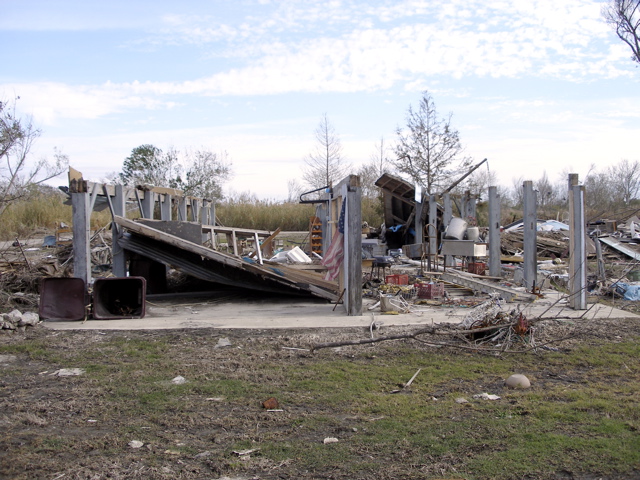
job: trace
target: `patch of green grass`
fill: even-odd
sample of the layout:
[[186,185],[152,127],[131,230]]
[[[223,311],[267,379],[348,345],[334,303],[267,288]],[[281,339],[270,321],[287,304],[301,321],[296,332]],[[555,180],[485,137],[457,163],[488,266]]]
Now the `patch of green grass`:
[[[61,365],[85,368],[86,374],[65,383],[75,390],[61,397],[68,403],[82,388],[87,400],[71,406],[61,405],[47,418],[50,429],[58,420],[65,429],[71,421],[81,425],[89,415],[118,439],[120,448],[132,437],[157,446],[157,451],[176,450],[185,458],[207,449],[213,452],[213,458],[222,459],[227,470],[246,472],[248,463],[238,459],[231,451],[260,448],[254,457],[273,465],[286,464],[282,476],[296,477],[295,472],[306,472],[307,477],[375,478],[410,478],[451,477],[503,479],[525,477],[551,478],[562,470],[603,475],[628,472],[640,465],[640,411],[637,400],[640,371],[637,367],[638,349],[635,341],[590,346],[560,353],[512,355],[501,358],[436,351],[405,343],[321,353],[311,357],[291,355],[260,344],[267,354],[211,349],[217,339],[190,343],[188,333],[183,340],[194,350],[186,354],[179,341],[170,336],[143,337],[130,334],[106,339],[85,349],[58,348],[54,341],[33,340],[1,349],[7,353],[21,353],[41,359],[55,358]],[[507,390],[502,380],[514,372],[527,374],[533,382],[531,390]],[[59,441],[43,435],[37,446],[43,453],[74,449],[72,440]],[[272,395],[281,403],[282,412],[265,412],[259,403]],[[391,393],[420,369],[411,387],[400,393]],[[41,412],[50,410],[54,397],[44,390]],[[474,399],[472,395],[485,392],[501,395],[497,401]],[[121,455],[112,440],[104,441],[106,455]],[[180,373],[188,382],[177,386],[170,380]],[[58,379],[38,377],[47,389]],[[338,437],[339,443],[322,444],[325,437]],[[457,404],[457,397],[465,397],[470,403]],[[152,451],[143,452],[161,463]]]
[[0,353],[6,354],[23,355],[27,355],[32,360],[43,361],[53,363],[59,363],[65,357],[51,347],[43,340],[31,340],[33,341],[0,346]]

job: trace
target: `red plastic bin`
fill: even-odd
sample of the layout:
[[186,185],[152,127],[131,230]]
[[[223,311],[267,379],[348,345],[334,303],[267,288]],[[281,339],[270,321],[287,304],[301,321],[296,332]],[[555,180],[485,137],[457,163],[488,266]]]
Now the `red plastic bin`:
[[434,283],[418,283],[414,285],[417,291],[417,297],[421,299],[429,299],[440,298],[444,297],[445,292],[444,283],[436,282]]
[[393,275],[387,275],[385,278],[385,283],[388,284],[404,285],[408,285],[408,275],[406,274],[395,274]]
[[486,263],[482,262],[476,262],[472,263],[468,263],[468,272],[471,273],[478,275],[485,275],[486,267]]

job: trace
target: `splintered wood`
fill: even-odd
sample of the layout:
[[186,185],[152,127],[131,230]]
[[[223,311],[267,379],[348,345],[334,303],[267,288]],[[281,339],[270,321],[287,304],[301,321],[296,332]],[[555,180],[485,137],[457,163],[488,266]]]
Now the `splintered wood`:
[[[567,256],[569,251],[569,239],[566,232],[558,231],[550,232],[537,232],[537,252],[538,256],[542,257],[563,258]],[[513,255],[522,254],[524,241],[524,233],[521,231],[514,231],[510,232],[501,232],[501,244],[502,252],[507,255]]]

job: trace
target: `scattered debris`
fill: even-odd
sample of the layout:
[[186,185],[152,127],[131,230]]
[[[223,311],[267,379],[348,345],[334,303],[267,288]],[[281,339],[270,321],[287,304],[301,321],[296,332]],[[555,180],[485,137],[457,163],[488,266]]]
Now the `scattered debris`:
[[194,457],[193,458],[197,459],[210,457],[212,454],[212,452],[210,451],[204,451],[194,455]]
[[401,389],[393,390],[391,393],[393,394],[398,393],[410,387],[410,386],[413,382],[422,369],[420,367],[415,373],[407,383],[401,384],[399,385]]
[[502,397],[497,396],[497,395],[485,393],[483,393],[474,395],[473,394],[473,398],[477,399],[490,400],[498,400]]
[[255,449],[238,450],[234,450],[233,453],[238,456],[247,456],[260,450],[259,448],[253,448]]
[[48,375],[55,376],[63,377],[66,376],[77,376],[81,375],[85,373],[85,370],[80,368],[64,368],[55,371]]
[[232,346],[232,344],[230,340],[226,337],[222,337],[224,338],[220,338],[214,348],[219,348]]

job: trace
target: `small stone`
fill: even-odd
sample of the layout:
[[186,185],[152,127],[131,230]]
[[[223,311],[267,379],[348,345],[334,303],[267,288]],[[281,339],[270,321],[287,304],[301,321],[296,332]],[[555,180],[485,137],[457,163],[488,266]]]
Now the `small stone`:
[[186,383],[186,379],[185,378],[181,376],[177,376],[171,380],[171,383],[178,385],[184,384]]
[[226,337],[222,337],[224,338],[220,338],[214,348],[218,348],[232,346],[232,344],[230,340]]
[[508,387],[513,389],[517,388],[528,389],[531,385],[529,379],[525,375],[519,374],[514,374],[506,379],[505,383]]
[[138,440],[133,440],[129,442],[128,445],[130,448],[135,449],[141,448],[144,444],[144,443]]
[[337,438],[333,437],[326,437],[323,441],[324,444],[328,444],[337,443],[340,441]]
[[15,309],[14,310],[8,313],[2,315],[5,321],[9,322],[15,325],[17,325],[21,320],[23,315],[22,314],[19,310]]
[[456,403],[461,404],[469,403],[468,400],[463,397],[459,397],[455,399],[455,401]]
[[22,316],[17,325],[20,326],[36,326],[40,321],[38,314],[37,314],[33,312],[27,312],[22,315]]

